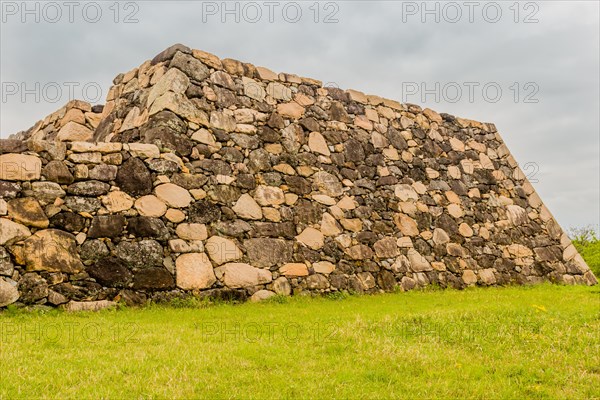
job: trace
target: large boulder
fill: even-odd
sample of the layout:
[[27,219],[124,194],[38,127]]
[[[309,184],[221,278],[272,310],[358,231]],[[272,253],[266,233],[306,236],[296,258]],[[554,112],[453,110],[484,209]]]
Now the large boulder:
[[0,154],[0,180],[13,181],[28,181],[40,179],[42,164],[40,158],[35,156],[29,155],[8,153],[10,154]]
[[18,285],[18,289],[20,293],[20,301],[26,304],[33,304],[44,303],[46,298],[49,294],[47,281],[36,273],[26,273],[21,278]]
[[30,197],[15,199],[8,202],[8,215],[16,221],[25,225],[43,229],[48,227],[49,221],[38,201]]
[[83,267],[77,251],[75,238],[72,234],[62,231],[54,229],[39,230],[32,236],[25,240],[23,246],[23,258],[28,271],[44,271],[74,273],[81,271]]
[[11,304],[15,302],[19,299],[19,293],[16,285],[8,281],[3,278],[0,278],[0,307],[4,307]]
[[85,269],[89,275],[102,285],[108,287],[126,287],[131,282],[133,275],[124,262],[116,257],[107,257],[99,260],[93,265]]
[[145,268],[136,273],[134,279],[133,288],[139,290],[165,290],[174,288],[175,284],[173,277],[169,271],[161,267],[148,267],[150,268]]
[[178,257],[176,261],[176,281],[178,287],[185,290],[210,288],[216,280],[212,265],[206,254],[202,253],[187,253]]
[[292,259],[293,244],[292,242],[280,239],[262,238],[244,240],[244,246],[247,251],[247,255],[252,265],[263,268],[285,263]]
[[101,215],[95,217],[92,221],[88,234],[88,238],[115,238],[121,235],[125,226],[125,217],[121,215]]
[[132,196],[141,196],[150,194],[152,191],[152,175],[142,160],[138,158],[129,158],[119,169],[115,181],[116,185],[128,194]]
[[0,245],[10,245],[21,240],[28,238],[32,234],[27,227],[4,218],[0,218]]
[[272,275],[269,270],[256,268],[248,264],[242,263],[228,263],[216,269],[217,277],[219,277],[228,288],[244,288],[253,287],[257,285],[269,283],[272,279]]
[[144,268],[163,265],[163,247],[156,240],[142,240],[138,242],[121,241],[116,247],[114,253],[117,257],[125,262],[128,266],[136,268]]

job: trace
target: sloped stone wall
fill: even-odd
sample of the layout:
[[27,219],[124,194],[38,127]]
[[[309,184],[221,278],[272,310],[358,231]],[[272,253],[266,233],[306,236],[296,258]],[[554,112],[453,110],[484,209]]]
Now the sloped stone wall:
[[103,108],[74,103],[0,145],[0,307],[13,303],[58,305],[68,303],[71,308],[84,301],[123,301],[134,303],[191,293],[229,298],[264,298],[276,294],[346,290],[366,292],[405,290],[430,284],[460,288],[470,285],[523,284],[548,280],[565,283],[596,284],[594,276],[527,180],[493,126],[353,91],[321,87],[321,82],[263,68],[175,45],[133,71],[117,76]]

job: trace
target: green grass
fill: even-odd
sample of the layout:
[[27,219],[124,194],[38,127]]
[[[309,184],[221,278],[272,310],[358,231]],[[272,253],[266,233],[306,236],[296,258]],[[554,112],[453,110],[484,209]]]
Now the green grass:
[[0,314],[0,398],[165,398],[396,398],[571,399],[598,398],[600,391],[600,290],[596,287],[541,286],[414,292],[343,298],[303,298],[281,299],[259,304],[224,304],[198,308],[152,306],[147,308],[68,314],[57,311],[27,313],[14,310]]

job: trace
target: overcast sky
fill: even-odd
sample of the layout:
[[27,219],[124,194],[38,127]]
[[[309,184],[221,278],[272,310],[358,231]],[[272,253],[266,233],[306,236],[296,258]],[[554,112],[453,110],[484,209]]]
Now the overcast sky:
[[214,53],[222,58],[234,58],[273,69],[319,79],[328,84],[421,105],[466,118],[495,123],[505,141],[552,212],[564,228],[600,223],[600,122],[599,6],[597,1],[479,2],[408,2],[395,1],[277,2],[218,2],[182,1],[88,2],[27,2],[2,1],[0,61],[2,87],[0,135],[4,137],[27,128],[68,101],[72,96],[101,104],[115,75],[130,70],[176,42]]

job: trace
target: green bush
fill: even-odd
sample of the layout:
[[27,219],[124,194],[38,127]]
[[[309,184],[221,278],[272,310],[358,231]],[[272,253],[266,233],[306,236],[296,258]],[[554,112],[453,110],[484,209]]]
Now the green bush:
[[592,227],[585,227],[583,228],[572,228],[569,233],[569,235],[574,245],[595,275],[596,277],[600,277],[600,237]]

